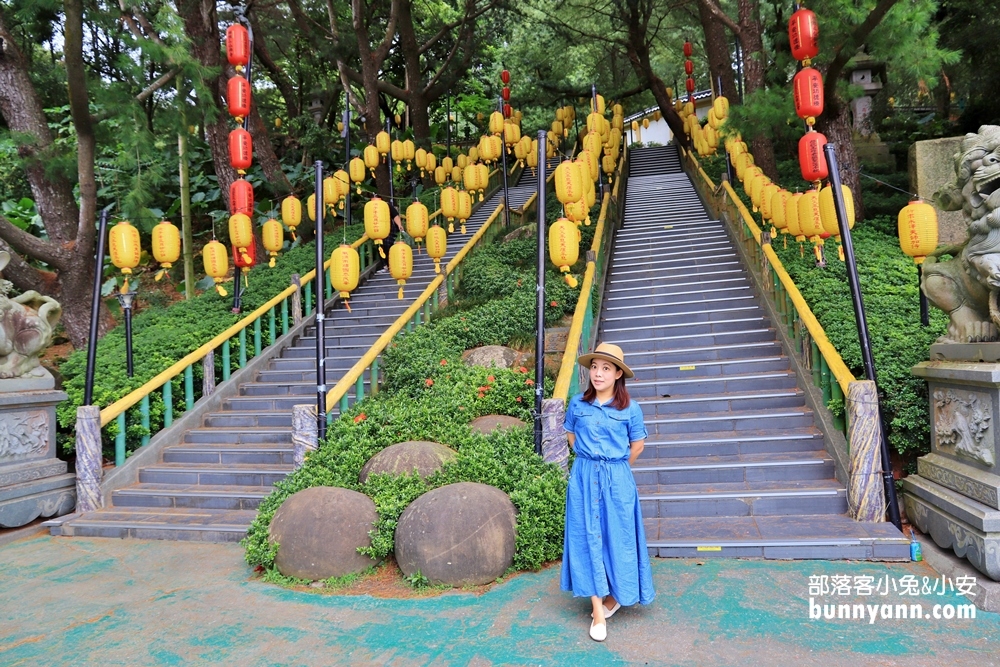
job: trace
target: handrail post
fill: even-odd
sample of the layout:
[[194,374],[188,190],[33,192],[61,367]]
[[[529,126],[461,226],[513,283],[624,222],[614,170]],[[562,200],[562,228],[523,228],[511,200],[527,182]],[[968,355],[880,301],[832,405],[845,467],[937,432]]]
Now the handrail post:
[[[828,143],[823,147],[828,166],[835,208],[839,226],[847,271],[848,283],[850,288],[866,377],[876,385],[875,395],[878,399],[876,370],[874,363],[863,300],[853,247],[834,144]],[[880,449],[884,491],[890,521],[901,531],[901,519],[896,494],[888,443],[881,409],[878,410],[881,428],[880,439]]]
[[[545,213],[546,209],[545,194],[545,177],[544,170],[539,170],[537,181],[538,204],[536,217],[537,223],[536,233],[537,243],[536,309],[535,390],[534,413],[534,446],[536,454],[541,455],[543,434],[542,423],[543,394],[544,390],[545,298]],[[547,134],[543,129],[537,132],[537,141],[539,162],[544,164],[546,153],[546,142]]]
[[100,419],[100,410],[98,406],[90,405],[82,405],[77,408],[75,435],[77,503],[75,512],[82,513],[98,510],[103,506],[103,497],[101,488],[102,466],[102,449]]
[[207,397],[214,393],[216,387],[215,376],[214,349],[207,353],[203,359],[203,387],[202,394]]
[[[325,440],[327,427],[326,418],[326,409],[325,336],[324,267],[323,234],[323,219],[325,212],[323,197],[323,162],[316,160],[315,167],[316,269],[315,280],[317,281],[315,290],[317,302],[315,319],[316,339],[317,404],[317,430],[319,443]],[[345,122],[345,132],[350,133]],[[348,217],[350,203],[348,198]],[[349,142],[346,147],[349,153]]]

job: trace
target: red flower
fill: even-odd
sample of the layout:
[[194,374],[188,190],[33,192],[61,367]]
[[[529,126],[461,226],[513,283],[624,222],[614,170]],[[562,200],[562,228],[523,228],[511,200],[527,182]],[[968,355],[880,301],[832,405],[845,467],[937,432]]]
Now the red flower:
[[492,375],[491,375],[487,377],[487,383],[492,383],[495,381],[495,377]]
[[525,384],[528,386],[532,386],[534,385],[534,381],[531,379],[526,379]]
[[522,398],[521,396],[517,396],[515,400],[518,402],[522,402]]
[[553,301],[550,302],[550,306],[555,307],[558,305],[558,302],[553,300]]
[[477,388],[480,393],[486,393],[484,392],[488,391],[488,387],[484,386],[481,386]]
[[362,412],[353,419],[354,423],[358,423],[365,420],[367,418],[365,413],[363,412]]
[[521,373],[522,373],[526,374],[528,372],[527,368],[526,368],[522,366],[517,370]]
[[445,359],[441,359],[440,364],[442,366],[446,366],[447,364],[447,360]]
[[425,385],[428,387],[429,387],[433,386],[434,382],[433,379],[429,378],[428,377],[425,381]]

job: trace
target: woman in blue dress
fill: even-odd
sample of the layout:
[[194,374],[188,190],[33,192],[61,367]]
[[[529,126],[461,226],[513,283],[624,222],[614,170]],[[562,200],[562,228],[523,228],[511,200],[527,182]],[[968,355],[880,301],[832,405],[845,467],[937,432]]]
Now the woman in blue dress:
[[580,356],[578,362],[590,371],[590,385],[584,393],[573,397],[568,403],[564,425],[570,446],[576,453],[568,484],[561,582],[562,590],[573,592],[574,597],[590,597],[593,609],[590,637],[602,642],[607,636],[607,621],[622,605],[649,604],[655,596],[637,489],[630,467],[642,451],[647,434],[640,406],[630,400],[624,380],[635,376],[624,362],[624,355],[618,346],[602,342],[593,353]]

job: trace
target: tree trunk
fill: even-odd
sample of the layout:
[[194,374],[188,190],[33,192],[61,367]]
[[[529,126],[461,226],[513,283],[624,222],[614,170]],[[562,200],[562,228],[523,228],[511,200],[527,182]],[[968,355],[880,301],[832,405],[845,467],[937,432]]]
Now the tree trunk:
[[853,128],[850,121],[849,106],[838,98],[826,99],[826,107],[823,114],[817,121],[817,130],[823,133],[826,137],[828,142],[836,145],[836,155],[842,183],[850,188],[853,194],[856,221],[864,219],[864,210],[860,178],[860,163],[853,142]]
[[[762,30],[759,18],[758,0],[738,0],[738,8],[740,32],[739,37],[744,56],[743,67],[747,95],[764,88],[766,60],[761,37]],[[765,136],[759,136],[751,140],[754,162],[771,180],[776,180],[778,176],[772,140]]]
[[[717,94],[725,95],[731,102],[737,100],[737,94],[734,74],[730,57],[728,40],[725,26],[719,21],[713,17],[711,11],[700,1],[698,5],[700,19],[704,33],[710,72],[712,79],[711,83]],[[718,83],[720,76],[722,80],[722,91],[718,91]]]

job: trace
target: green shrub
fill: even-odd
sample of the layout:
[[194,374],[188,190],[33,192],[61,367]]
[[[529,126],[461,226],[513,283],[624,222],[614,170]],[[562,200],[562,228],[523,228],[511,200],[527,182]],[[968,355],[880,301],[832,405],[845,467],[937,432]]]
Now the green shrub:
[[[315,266],[315,245],[311,243],[283,252],[272,269],[265,264],[252,268],[242,302],[243,315],[231,313],[232,296],[221,297],[212,289],[190,300],[177,302],[166,308],[148,307],[133,318],[133,344],[134,376],[128,379],[126,371],[124,325],[112,329],[98,342],[95,367],[94,404],[106,407],[142,385],[265,303],[289,286],[292,273],[305,274]],[[62,402],[57,409],[58,437],[64,451],[72,452],[75,444],[73,438],[77,408],[83,401],[86,366],[86,349],[74,351],[59,368],[68,400]],[[132,408],[127,415],[126,450],[130,452],[139,447],[146,430],[139,424],[138,408]],[[150,430],[153,434],[162,427],[164,408],[161,391],[155,391],[150,397]],[[173,380],[173,413],[175,418],[186,410],[182,375]],[[117,427],[113,422],[103,430],[105,456],[112,458]],[[231,370],[237,370],[240,350],[239,336],[231,340]],[[201,394],[202,366],[199,362],[193,369],[196,400]],[[363,225],[355,225],[347,230],[347,238],[352,241],[363,235]],[[326,247],[332,248],[343,240],[343,231],[325,238]],[[262,346],[270,343],[266,316],[262,324]],[[249,333],[247,356],[253,357],[252,329]],[[221,377],[221,353],[215,357],[217,377]],[[276,313],[280,332],[280,310]],[[138,299],[144,298],[140,289]]]

